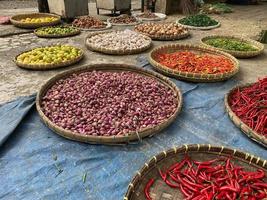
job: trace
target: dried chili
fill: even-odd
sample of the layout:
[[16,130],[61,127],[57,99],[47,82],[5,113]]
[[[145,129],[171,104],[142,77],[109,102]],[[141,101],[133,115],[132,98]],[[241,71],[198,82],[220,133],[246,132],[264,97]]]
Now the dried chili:
[[234,69],[234,66],[231,60],[223,56],[207,54],[197,54],[193,52],[187,51],[178,51],[180,52],[158,54],[156,58],[156,61],[165,66],[174,70],[178,71],[194,73],[207,74],[218,74],[230,72]]
[[146,185],[144,190],[145,196],[147,200],[152,200],[152,198],[150,196],[150,189],[153,184],[155,180],[153,179],[154,178],[150,179]]

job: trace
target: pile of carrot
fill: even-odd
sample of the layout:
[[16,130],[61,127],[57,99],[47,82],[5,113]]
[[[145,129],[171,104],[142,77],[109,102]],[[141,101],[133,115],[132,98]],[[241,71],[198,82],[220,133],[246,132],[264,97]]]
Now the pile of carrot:
[[[219,157],[212,160],[204,161],[198,161],[191,159],[187,154],[182,161],[172,164],[167,170],[163,171],[159,170],[159,173],[163,181],[171,188],[180,190],[186,200],[237,200],[235,199],[244,200],[262,200],[267,198],[267,185],[266,180],[267,176],[263,170],[259,169],[256,171],[248,171],[231,160],[231,158],[223,157]],[[145,196],[147,200],[152,200],[150,193],[150,189],[153,185],[155,179],[150,179],[145,187]]]
[[195,73],[206,74],[218,74],[230,72],[232,71],[234,67],[233,62],[229,59],[223,56],[214,55],[206,54],[197,54],[193,52],[187,51],[178,51],[180,52],[158,54],[156,61],[165,66],[174,70],[185,72]]
[[267,137],[267,77],[266,77],[251,85],[247,87],[239,88],[235,89],[237,90],[232,91],[229,97],[228,101],[230,106],[232,110],[241,120],[243,122],[256,132],[266,137]]

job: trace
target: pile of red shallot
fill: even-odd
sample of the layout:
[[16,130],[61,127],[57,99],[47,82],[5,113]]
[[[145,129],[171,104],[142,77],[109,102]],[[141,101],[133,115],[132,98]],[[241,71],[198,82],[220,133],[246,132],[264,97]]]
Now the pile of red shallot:
[[177,107],[178,103],[177,97],[172,89],[153,78],[132,72],[119,72],[94,71],[90,72],[83,72],[79,74],[73,74],[66,78],[58,81],[51,87],[43,97],[41,102],[41,106],[44,113],[49,119],[57,125],[65,129],[81,134],[99,136],[123,135],[130,132],[139,131],[146,128],[155,126],[163,122],[173,115]]

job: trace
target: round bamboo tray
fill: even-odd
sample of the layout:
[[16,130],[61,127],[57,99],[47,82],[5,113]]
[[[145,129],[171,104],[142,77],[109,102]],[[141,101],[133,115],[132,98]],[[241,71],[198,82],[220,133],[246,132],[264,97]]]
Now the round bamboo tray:
[[[209,48],[207,48],[195,45],[185,44],[172,44],[168,45],[164,45],[156,48],[151,51],[149,55],[149,61],[154,68],[161,73],[162,73],[168,76],[183,80],[194,82],[213,82],[222,81],[230,78],[236,74],[239,70],[239,65],[238,60],[229,54],[228,54],[224,52]],[[226,73],[214,74],[208,74],[192,73],[175,70],[169,68],[159,63],[155,60],[155,57],[160,53],[169,53],[176,52],[178,51],[191,51],[202,54],[205,53],[213,55],[216,55],[223,56],[232,61],[234,68],[231,72]]]
[[[104,31],[102,32],[97,32],[88,34],[85,39],[85,44],[88,49],[92,51],[100,52],[105,54],[116,55],[127,55],[139,53],[144,51],[150,48],[152,44],[152,39],[147,36],[140,34],[148,40],[150,40],[150,43],[147,45],[140,48],[132,49],[117,49],[119,50],[107,48],[104,46],[98,47],[88,42],[88,38],[89,38],[93,36],[100,34],[104,34],[112,32],[115,32],[113,31]],[[114,31],[117,32],[119,31]]]
[[[201,42],[203,46],[212,48],[226,52],[234,56],[234,57],[241,58],[248,58],[256,56],[262,53],[263,53],[264,49],[264,45],[261,43],[254,40],[243,38],[241,38],[233,36],[214,35],[212,36],[208,36],[201,39]],[[215,38],[221,38],[234,39],[238,40],[242,42],[245,42],[249,44],[258,49],[259,50],[253,51],[240,51],[228,50],[223,48],[219,48],[206,44],[206,41],[210,39],[214,39]]]
[[155,35],[149,34],[139,31],[135,28],[134,31],[135,31],[142,34],[147,36],[151,38],[153,40],[166,41],[177,40],[187,38],[190,34],[188,30],[187,29],[185,33],[170,36],[166,35]]
[[[88,143],[97,144],[106,144],[110,145],[115,144],[126,144],[137,140],[141,141],[145,137],[150,136],[150,137],[159,132],[163,129],[170,125],[175,119],[178,114],[181,110],[182,104],[182,95],[180,91],[175,84],[165,77],[157,73],[140,68],[132,65],[120,64],[95,64],[73,69],[57,75],[52,78],[45,83],[41,88],[37,95],[36,104],[37,110],[41,118],[46,125],[52,130],[56,133],[64,137],[69,139]],[[98,136],[86,135],[78,134],[68,130],[63,129],[55,124],[45,116],[41,108],[42,97],[46,94],[47,90],[59,80],[67,77],[75,73],[81,73],[87,71],[115,71],[113,72],[121,71],[128,71],[141,74],[150,77],[154,78],[159,81],[163,84],[172,89],[172,90],[176,96],[178,104],[176,109],[173,115],[160,124],[154,127],[148,127],[137,132],[130,132],[124,135],[104,136]]]
[[233,88],[226,94],[224,99],[226,111],[228,114],[230,118],[237,127],[251,139],[256,142],[262,145],[267,148],[267,138],[260,134],[256,132],[247,125],[241,121],[241,120],[232,110],[228,102],[228,101],[230,97],[231,93],[239,88],[242,88],[247,87],[252,85],[254,83],[248,83],[250,84],[239,85]]
[[182,160],[184,155],[188,154],[191,158],[202,161],[213,159],[219,156],[227,157],[231,156],[233,161],[237,164],[243,167],[247,170],[263,169],[267,174],[267,161],[255,156],[235,149],[231,149],[226,147],[220,146],[212,146],[209,144],[195,144],[191,145],[184,145],[180,147],[175,147],[166,151],[164,151],[153,157],[139,170],[130,183],[127,190],[124,200],[135,200],[146,199],[144,195],[144,189],[147,182],[153,177],[155,181],[150,191],[150,195],[153,200],[159,199],[164,196],[168,197],[168,199],[176,200],[181,199],[185,199],[179,189],[174,189],[166,185],[162,180],[158,172],[158,169],[166,170],[169,166],[178,161]]
[[154,18],[148,18],[140,17],[141,14],[144,14],[142,13],[138,14],[135,15],[136,18],[141,20],[144,21],[158,21],[166,19],[167,17],[165,14],[161,13],[153,13],[158,17]]
[[181,19],[176,22],[177,24],[189,29],[200,30],[209,30],[214,29],[220,27],[221,24],[219,24],[221,23],[215,20],[217,23],[216,25],[203,27],[192,26],[183,24],[179,22]]
[[[10,19],[11,22],[14,26],[22,28],[29,28],[29,29],[42,27],[43,26],[51,26],[56,25],[61,23],[61,19],[60,16],[48,13],[33,13],[31,14],[21,14],[12,16]],[[32,23],[23,22],[19,21],[26,18],[38,18],[42,17],[54,17],[58,19],[51,22]]]
[[[135,17],[136,18],[136,22],[126,24],[122,23],[112,23],[110,20],[113,18],[109,18],[107,19],[107,23],[109,23],[113,25],[114,26],[134,26],[142,23],[142,20]],[[116,18],[115,16],[114,18]]]
[[101,28],[82,28],[75,26],[71,25],[74,27],[82,31],[104,31],[112,28],[112,24],[108,23],[107,24],[105,27]]
[[[75,58],[74,59],[59,63],[53,64],[28,64],[22,63],[17,61],[17,57],[22,54],[30,51],[36,49],[36,48],[23,52],[19,54],[15,57],[14,61],[18,67],[25,68],[23,69],[38,70],[47,70],[59,68],[69,66],[74,64],[80,61],[84,56],[83,50],[79,48],[75,47],[76,48],[80,50],[82,52],[81,55]],[[41,47],[36,47],[39,48]],[[51,46],[53,46],[52,44]]]
[[74,36],[80,34],[81,31],[79,29],[75,28],[72,29],[74,29],[73,32],[65,34],[42,34],[38,33],[38,30],[42,29],[40,28],[36,29],[35,28],[34,33],[35,35],[42,38],[58,38],[69,37]]

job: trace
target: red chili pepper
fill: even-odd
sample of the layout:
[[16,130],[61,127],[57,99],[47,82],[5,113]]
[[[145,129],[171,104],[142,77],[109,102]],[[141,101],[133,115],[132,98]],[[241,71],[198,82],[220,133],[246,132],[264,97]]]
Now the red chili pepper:
[[150,189],[154,182],[154,181],[153,177],[152,179],[150,179],[146,185],[144,190],[145,196],[147,200],[152,200],[152,198],[150,196]]

